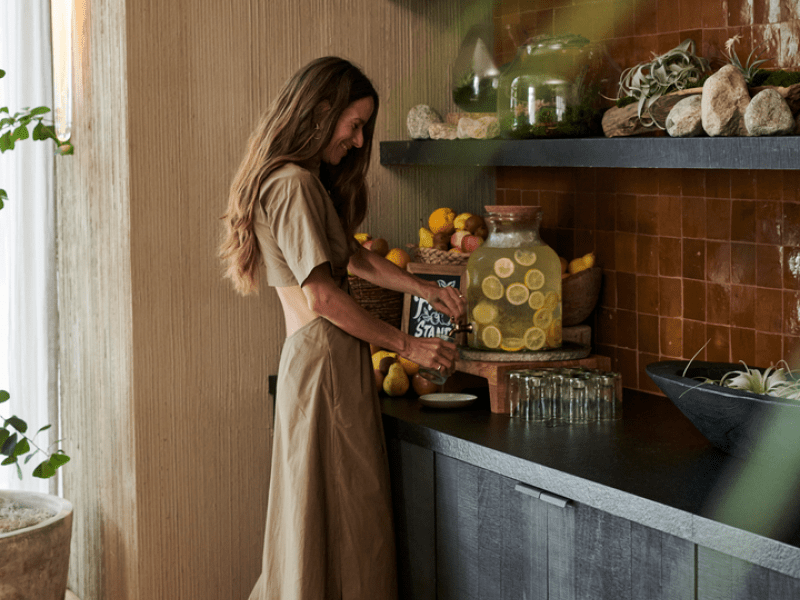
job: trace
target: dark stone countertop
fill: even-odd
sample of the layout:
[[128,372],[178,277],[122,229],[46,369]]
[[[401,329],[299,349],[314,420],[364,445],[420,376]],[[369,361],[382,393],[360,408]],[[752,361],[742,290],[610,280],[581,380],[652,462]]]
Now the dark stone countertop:
[[[478,401],[469,407],[456,409],[429,409],[414,398],[381,398],[386,436],[399,438],[544,490],[789,575],[800,578],[800,512],[795,505],[778,512],[764,500],[763,510],[745,511],[746,515],[715,511],[713,499],[722,497],[747,463],[715,449],[666,397],[625,390],[623,418],[619,421],[549,426],[490,412],[487,389],[475,389]],[[776,515],[772,529],[753,517],[752,513]]]

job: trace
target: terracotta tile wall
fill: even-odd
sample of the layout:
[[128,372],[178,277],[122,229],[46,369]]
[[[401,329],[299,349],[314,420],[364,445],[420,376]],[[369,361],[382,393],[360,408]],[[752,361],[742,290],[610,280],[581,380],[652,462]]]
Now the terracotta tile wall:
[[[648,363],[669,358],[690,358],[708,342],[697,358],[768,366],[784,358],[800,368],[800,171],[498,168],[497,173],[497,203],[543,206],[542,236],[560,255],[571,258],[593,250],[605,274],[600,303],[591,320],[596,352],[610,356],[628,388],[659,392],[643,369]],[[652,52],[663,53],[690,36],[703,56],[717,61],[724,41],[736,33],[744,36],[738,50],[743,60],[755,43],[765,42],[763,53],[776,58],[769,67],[799,67],[800,7],[795,1],[728,0],[727,4],[686,0],[605,1],[594,2],[503,0],[495,11],[496,51],[500,65],[513,58],[514,49],[506,30],[523,27],[526,34],[573,32],[605,43],[622,69],[648,59]]]

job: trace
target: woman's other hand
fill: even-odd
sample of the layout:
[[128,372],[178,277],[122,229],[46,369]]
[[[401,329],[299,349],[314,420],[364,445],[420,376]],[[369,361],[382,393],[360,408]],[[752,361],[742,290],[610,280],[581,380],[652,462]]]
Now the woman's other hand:
[[439,371],[443,376],[448,377],[455,371],[456,361],[459,355],[456,344],[439,338],[415,338],[411,337],[409,343],[407,352],[402,354],[404,357],[424,367]]

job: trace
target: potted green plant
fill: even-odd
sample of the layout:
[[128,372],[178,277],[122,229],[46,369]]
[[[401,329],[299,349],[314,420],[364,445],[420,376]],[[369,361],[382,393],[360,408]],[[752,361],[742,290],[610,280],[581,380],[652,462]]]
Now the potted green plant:
[[[72,519],[72,504],[58,496],[40,493],[0,490],[0,598],[19,600],[63,600],[66,590]],[[39,454],[44,458],[33,470],[33,477],[50,478],[70,459],[61,449],[40,448],[36,441],[37,434],[49,429],[50,425],[41,426],[31,437],[26,421],[15,415],[2,419],[0,430],[0,467],[16,468],[18,477],[22,477],[20,460],[27,463]],[[12,114],[7,107],[0,107],[0,154],[13,150],[17,142],[30,138],[39,141],[53,140],[58,154],[73,154],[72,143],[62,143],[57,138],[52,124],[44,121],[51,109],[43,106],[31,108],[25,108]],[[8,402],[11,396],[7,390],[0,390],[0,404]],[[6,191],[0,187],[0,210],[8,199]],[[0,69],[0,79],[6,75]]]

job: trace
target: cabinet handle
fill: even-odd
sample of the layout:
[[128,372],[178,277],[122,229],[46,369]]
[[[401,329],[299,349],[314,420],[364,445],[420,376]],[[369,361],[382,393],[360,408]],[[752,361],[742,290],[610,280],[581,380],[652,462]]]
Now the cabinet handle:
[[522,483],[517,483],[514,490],[516,491],[551,504],[560,508],[564,508],[569,504],[570,500],[568,499]]

